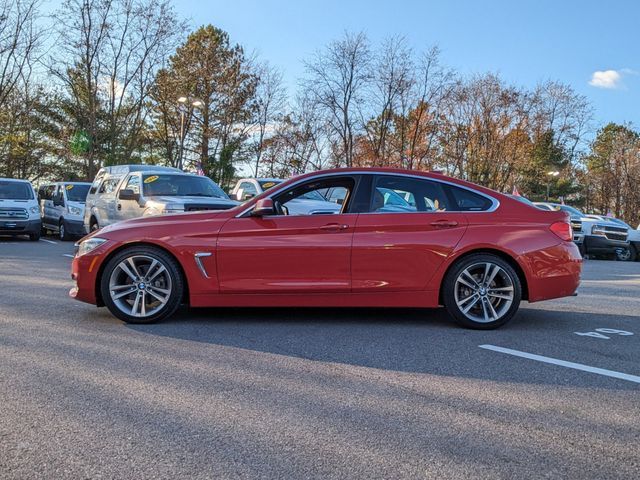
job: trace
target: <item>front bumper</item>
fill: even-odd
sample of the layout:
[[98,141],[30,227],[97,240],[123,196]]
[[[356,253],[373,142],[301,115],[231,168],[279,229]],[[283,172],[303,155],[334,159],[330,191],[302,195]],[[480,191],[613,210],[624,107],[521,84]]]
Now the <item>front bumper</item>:
[[111,248],[110,241],[109,241],[87,254],[80,256],[75,256],[72,262],[71,277],[75,284],[69,291],[70,297],[83,302],[99,306],[103,305],[97,293],[97,278],[103,262],[106,257],[105,253]]
[[596,235],[590,235],[585,237],[584,243],[586,254],[615,254],[617,249],[629,247],[629,242],[608,239],[607,237]]
[[42,223],[40,219],[36,220],[14,220],[2,219],[0,222],[0,235],[26,235],[40,233],[42,227]]
[[65,220],[65,224],[66,228],[68,234],[75,236],[85,236],[87,232],[86,233],[84,222],[80,220]]
[[532,252],[523,255],[518,258],[519,263],[525,267],[528,290],[528,302],[533,302],[570,296],[575,294],[580,283],[580,277],[582,269],[582,258],[577,245],[572,242],[564,242],[555,246]]

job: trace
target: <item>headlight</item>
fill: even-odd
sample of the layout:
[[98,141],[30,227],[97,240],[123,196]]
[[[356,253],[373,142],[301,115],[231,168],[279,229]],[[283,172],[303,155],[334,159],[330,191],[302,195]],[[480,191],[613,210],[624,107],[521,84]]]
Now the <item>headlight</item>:
[[73,206],[69,206],[68,209],[69,213],[73,215],[81,215],[82,211],[80,208]]
[[93,237],[86,240],[80,242],[76,244],[77,248],[77,256],[81,256],[86,254],[94,250],[107,241],[106,239],[95,237]]
[[607,228],[603,225],[593,225],[591,229],[592,236],[593,235],[605,236],[605,228]]
[[39,214],[40,210],[39,209],[39,207],[29,207],[29,212],[32,214]]

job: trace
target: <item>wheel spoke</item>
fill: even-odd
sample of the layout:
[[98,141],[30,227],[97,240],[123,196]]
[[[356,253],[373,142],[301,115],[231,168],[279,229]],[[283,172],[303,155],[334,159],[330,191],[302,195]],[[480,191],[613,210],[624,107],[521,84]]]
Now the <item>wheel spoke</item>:
[[124,289],[135,288],[135,285],[133,284],[125,284],[121,285],[115,285],[109,288],[113,291],[122,290]]
[[512,300],[512,296],[508,295],[505,295],[497,293],[490,292],[486,294],[488,295],[486,296],[490,297],[504,300],[508,300],[508,301]]
[[141,276],[138,270],[132,257],[128,257],[130,258],[127,258],[127,262],[128,262],[133,272],[135,273],[136,277],[137,278],[141,278]]
[[133,304],[131,310],[131,314],[134,316],[139,316],[137,312],[141,296],[141,292],[139,290],[138,293],[137,293]]
[[491,318],[492,320],[496,320],[498,319],[498,315],[492,304],[489,300],[485,300],[487,301],[485,302],[491,314]]
[[462,312],[465,314],[472,308],[477,304],[480,298],[479,296],[475,296],[475,300],[467,305],[466,307],[462,309]]
[[[149,282],[153,281],[159,274],[163,273],[167,269],[162,265],[160,264],[156,270],[147,280]],[[153,263],[147,274],[148,275],[150,274],[152,270],[155,265]],[[155,259],[154,262],[156,262]]]
[[481,303],[482,305],[483,314],[485,322],[489,322],[490,319],[488,314],[486,305],[486,301],[483,300]]
[[499,266],[493,264],[493,268],[491,272],[487,278],[485,278],[485,282],[484,283],[486,287],[489,287],[495,278],[496,276],[500,271],[501,270]]
[[136,287],[134,286],[132,287],[130,287],[129,290],[123,291],[116,294],[112,294],[112,299],[115,300],[128,295],[136,291]]
[[140,301],[141,307],[141,316],[146,316],[146,295],[145,291],[141,291],[141,303]]
[[124,262],[122,262],[118,265],[118,269],[119,268],[129,276],[133,281],[137,281],[137,277],[129,268]]
[[457,305],[460,307],[462,307],[469,301],[475,298],[477,298],[477,295],[473,294],[466,297],[461,300],[457,301]]
[[149,288],[148,287],[147,291],[150,295],[154,297],[158,300],[164,304],[168,300],[168,296],[163,297],[157,294],[153,289]]
[[490,291],[493,292],[512,292],[513,290],[513,286],[507,286],[503,287],[494,287],[490,288]]

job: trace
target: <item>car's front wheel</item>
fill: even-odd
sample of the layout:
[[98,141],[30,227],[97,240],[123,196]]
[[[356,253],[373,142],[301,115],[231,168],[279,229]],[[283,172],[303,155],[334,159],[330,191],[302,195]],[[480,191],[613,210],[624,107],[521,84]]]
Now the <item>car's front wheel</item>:
[[629,245],[629,247],[616,250],[616,259],[620,261],[635,261],[637,253],[633,245]]
[[176,311],[182,300],[184,289],[184,280],[176,260],[164,251],[153,247],[141,246],[126,248],[109,260],[101,276],[101,293],[105,304],[113,315],[129,323],[150,323],[167,318]]
[[512,318],[518,310],[522,295],[522,288],[520,280],[514,268],[507,262],[498,256],[491,254],[474,254],[462,258],[455,263],[444,279],[442,296],[445,307],[451,316],[462,326],[475,329],[492,329],[502,326]]

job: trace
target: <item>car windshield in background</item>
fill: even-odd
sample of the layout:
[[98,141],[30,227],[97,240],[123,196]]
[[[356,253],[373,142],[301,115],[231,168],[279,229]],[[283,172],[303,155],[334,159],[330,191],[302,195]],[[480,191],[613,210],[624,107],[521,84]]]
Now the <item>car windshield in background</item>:
[[85,203],[86,199],[89,189],[91,185],[87,184],[66,184],[65,187],[67,195],[68,201],[79,202]]
[[183,196],[208,197],[228,199],[227,194],[208,177],[187,175],[159,174],[152,175],[143,175],[143,191],[146,196]]
[[20,182],[0,181],[0,199],[21,200],[25,200],[34,199],[31,185],[25,182]]
[[265,191],[283,182],[281,181],[283,180],[259,180],[258,182],[263,191]]
[[584,216],[584,214],[580,211],[575,208],[565,205],[560,205],[559,210],[569,213],[571,214],[569,215],[580,216]]

